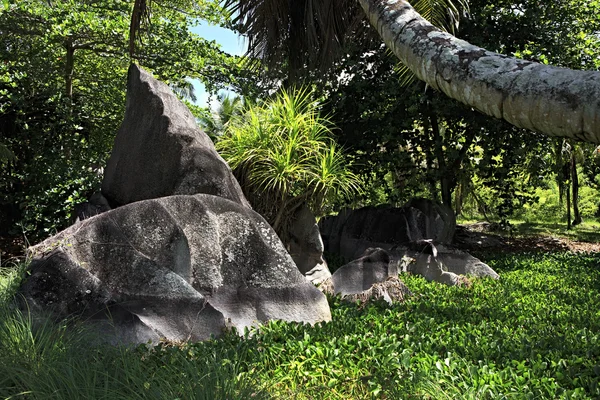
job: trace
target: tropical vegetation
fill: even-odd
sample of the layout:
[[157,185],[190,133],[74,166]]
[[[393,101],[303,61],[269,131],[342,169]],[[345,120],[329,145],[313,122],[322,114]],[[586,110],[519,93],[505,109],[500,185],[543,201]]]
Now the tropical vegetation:
[[[84,331],[66,330],[63,325],[43,324],[33,331],[31,319],[10,307],[5,297],[12,292],[3,288],[0,324],[0,393],[1,398],[64,399],[86,398],[91,399],[242,399],[246,398],[345,399],[383,398],[478,399],[514,398],[591,399],[600,397],[600,286],[600,272],[595,255],[559,253],[491,256],[483,259],[502,275],[502,279],[475,281],[472,287],[447,287],[412,276],[401,277],[415,294],[407,302],[389,307],[384,303],[350,304],[330,298],[333,321],[315,326],[278,322],[273,322],[243,336],[231,331],[219,340],[186,344],[164,343],[156,347],[141,346],[136,348],[92,347]],[[4,286],[14,282],[14,278],[1,280]]]
[[230,120],[224,134],[217,143],[217,149],[232,168],[246,195],[256,211],[265,217],[282,239],[286,239],[288,226],[292,223],[296,211],[306,205],[318,216],[324,215],[338,201],[348,199],[360,191],[360,180],[348,167],[348,163],[343,153],[332,137],[332,124],[318,112],[318,103],[312,100],[310,91],[301,89],[294,91],[282,91],[273,98],[259,105],[251,105],[243,112]]
[[[499,222],[504,232],[517,237],[541,229],[544,234],[598,242],[600,155],[594,143],[599,140],[600,1],[595,0],[535,1],[414,1],[415,10],[444,32],[420,18],[405,1],[345,0],[307,1],[255,0],[220,1],[4,0],[0,10],[0,239],[24,235],[35,242],[71,224],[73,206],[97,190],[124,108],[127,66],[135,61],[172,87],[188,104],[234,170],[253,206],[284,236],[294,210],[306,204],[318,215],[335,213],[345,206],[401,204],[415,195],[436,199],[452,208],[459,220]],[[597,254],[559,252],[512,254],[476,253],[500,273],[502,279],[474,281],[472,286],[448,288],[408,274],[401,277],[416,295],[390,308],[380,303],[350,304],[329,297],[334,321],[316,326],[273,322],[247,333],[227,332],[222,338],[202,343],[168,343],[130,348],[94,344],[97,339],[74,321],[35,321],[15,304],[16,289],[23,276],[23,265],[7,261],[0,248],[0,398],[65,399],[346,398],[600,398],[600,292]],[[223,53],[216,44],[195,35],[189,28],[203,19],[249,36],[250,54],[243,60]],[[589,79],[590,85],[564,91],[574,112],[566,110],[556,86],[537,86],[541,73]],[[214,93],[226,87],[238,95],[220,98],[217,110],[194,104],[189,79],[200,79]],[[532,70],[527,86],[511,85],[501,89],[497,71]],[[364,15],[368,14],[378,30],[371,29]],[[499,102],[498,93],[516,103]],[[456,41],[448,32],[475,45]]]
[[[419,78],[435,89],[489,116],[503,119],[515,126],[549,135],[600,143],[600,131],[596,122],[600,117],[600,105],[587,100],[600,97],[599,72],[565,69],[494,53],[467,43],[435,27],[421,16],[406,0],[391,1],[359,0],[359,4],[387,47]],[[332,51],[338,49],[346,34],[353,31],[357,10],[346,0],[321,2],[311,0],[293,5],[280,1],[230,0],[225,3],[235,12],[244,32],[250,37],[251,51],[269,60],[281,59],[284,53],[290,65],[289,71],[305,68],[305,61],[294,62],[294,58],[330,62]],[[433,3],[445,10],[445,14],[454,22],[459,14],[453,2],[442,1]],[[576,4],[592,15],[598,15],[600,4],[595,1]],[[596,31],[579,33],[591,43],[597,42]],[[523,11],[516,9],[509,8],[517,16]],[[417,1],[416,4],[429,3]]]

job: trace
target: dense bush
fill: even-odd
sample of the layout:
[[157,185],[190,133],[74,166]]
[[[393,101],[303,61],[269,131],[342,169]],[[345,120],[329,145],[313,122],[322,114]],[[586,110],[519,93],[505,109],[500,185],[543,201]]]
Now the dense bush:
[[243,112],[233,116],[217,142],[217,149],[233,170],[253,208],[266,218],[280,236],[285,240],[287,229],[297,209],[306,204],[318,216],[330,211],[331,205],[350,198],[360,190],[360,182],[357,176],[349,170],[349,164],[339,145],[334,141],[331,132],[334,127],[327,119],[320,115],[318,103],[311,99],[311,93],[305,89],[282,91],[270,100],[258,105],[251,105]]
[[0,190],[6,194],[0,201],[0,234],[24,233],[30,240],[39,240],[71,224],[75,204],[85,201],[90,194],[100,186],[101,172],[100,166],[105,164],[114,132],[118,126],[119,113],[100,118],[90,113],[89,106],[61,96],[46,93],[20,98],[18,102],[12,97],[13,103],[5,104],[4,114],[0,114],[0,121],[4,129],[3,142],[14,157],[4,167],[0,179]]

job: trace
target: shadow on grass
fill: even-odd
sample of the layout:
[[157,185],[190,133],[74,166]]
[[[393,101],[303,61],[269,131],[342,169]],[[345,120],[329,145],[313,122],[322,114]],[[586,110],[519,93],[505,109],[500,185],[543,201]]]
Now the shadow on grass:
[[539,235],[564,237],[573,240],[593,243],[600,242],[600,227],[596,224],[587,224],[585,223],[575,226],[568,230],[565,223],[551,222],[523,222],[515,221],[514,226],[513,233],[518,235],[527,236]]
[[19,310],[14,294],[22,277],[22,269],[5,270],[0,276],[0,398],[55,399],[134,399],[260,399],[269,398],[268,394],[258,388],[253,378],[241,377],[239,364],[232,363],[230,349],[216,347],[200,357],[183,347],[163,345],[157,346],[120,347],[101,345],[96,333],[79,321],[63,321],[59,323],[48,319],[35,318],[27,311]]

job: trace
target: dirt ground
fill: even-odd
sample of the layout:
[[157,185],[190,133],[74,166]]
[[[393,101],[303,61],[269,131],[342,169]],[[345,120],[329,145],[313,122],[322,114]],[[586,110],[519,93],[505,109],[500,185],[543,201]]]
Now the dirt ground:
[[588,242],[571,240],[566,238],[547,236],[538,236],[514,237],[485,231],[481,229],[481,224],[474,224],[470,225],[458,225],[455,237],[455,245],[460,248],[469,251],[518,252],[533,252],[537,251],[552,252],[561,251],[584,252],[588,253],[593,252],[600,252],[600,243],[596,242]]
[[25,243],[23,237],[0,236],[0,265],[4,265],[24,258],[25,247]]

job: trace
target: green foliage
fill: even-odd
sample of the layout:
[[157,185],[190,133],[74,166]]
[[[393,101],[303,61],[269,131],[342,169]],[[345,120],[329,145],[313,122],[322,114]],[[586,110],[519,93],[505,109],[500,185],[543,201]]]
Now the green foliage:
[[318,104],[312,100],[307,89],[294,92],[281,92],[275,98],[260,105],[250,106],[243,114],[233,117],[224,134],[217,143],[217,148],[233,170],[254,208],[267,219],[278,233],[283,235],[296,209],[304,204],[308,205],[318,216],[327,211],[327,206],[347,199],[360,190],[358,177],[348,170],[346,160],[339,147],[331,138],[332,126],[329,121],[319,115]]
[[[448,188],[454,191],[454,209],[460,214],[462,205],[475,190],[469,182],[476,180],[488,189],[493,202],[489,203],[490,212],[505,219],[521,207],[535,200],[533,191],[554,171],[553,141],[486,117],[418,84],[400,86],[403,77],[395,67],[396,60],[376,41],[366,33],[351,43],[346,43],[344,57],[324,74],[317,76],[314,82],[327,94],[326,111],[340,129],[336,137],[356,158],[356,173],[367,171],[369,192],[361,200],[365,203],[381,201],[394,204],[402,203],[417,193],[449,202]],[[469,1],[470,14],[461,20],[458,36],[492,51],[521,56],[577,69],[597,69],[600,41],[595,33],[599,31],[599,22],[596,2],[578,1],[540,2],[535,1],[511,2]],[[437,124],[438,134],[433,128]]]
[[[87,198],[94,190],[98,190],[102,171],[112,147],[114,136],[123,117],[125,101],[126,72],[130,62],[126,52],[132,3],[110,0],[77,2],[65,0],[46,2],[23,0],[7,2],[0,10],[0,110],[2,133],[0,140],[0,192],[5,194],[0,200],[0,233],[5,234],[25,233],[31,240],[37,240],[65,227],[72,221],[73,206]],[[190,28],[200,17],[215,23],[226,23],[227,17],[216,1],[194,2],[179,0],[168,4],[152,2],[153,23],[143,32],[137,62],[174,87],[189,88],[188,78],[200,78],[212,91],[234,82],[233,72],[241,69],[237,60],[222,52],[216,43],[205,40],[190,32]]]
[[165,345],[132,349],[95,347],[89,345],[87,336],[58,325],[45,325],[32,330],[31,321],[23,314],[3,307],[0,322],[0,396],[7,397],[25,392],[29,398],[117,398],[184,399],[209,398],[212,390],[216,398],[273,398],[291,397],[297,399],[431,398],[438,399],[468,398],[479,399],[514,398],[591,399],[600,397],[600,272],[595,255],[561,253],[545,254],[502,255],[486,260],[501,276],[500,280],[475,280],[472,287],[451,287],[429,282],[417,276],[402,276],[406,283],[416,295],[390,308],[382,303],[368,303],[363,308],[331,298],[333,322],[312,326],[278,321],[267,324],[241,338],[233,331],[216,340],[179,346]]
[[199,119],[200,124],[205,132],[209,135],[213,141],[217,141],[219,137],[223,135],[230,122],[233,118],[241,115],[243,111],[243,99],[239,96],[231,96],[223,94],[217,95],[218,105],[215,110],[206,109],[204,113]]
[[[365,203],[382,202],[400,205],[413,196],[419,195],[443,201],[460,213],[462,202],[472,189],[470,182],[475,179],[493,190],[494,198],[503,200],[494,203],[494,211],[506,217],[515,208],[531,200],[531,191],[550,170],[547,153],[549,139],[520,130],[500,121],[488,118],[417,83],[402,88],[398,82],[401,78],[395,68],[395,60],[378,44],[364,45],[369,41],[363,40],[349,48],[347,57],[318,83],[329,94],[324,108],[340,129],[335,138],[356,158],[355,169],[367,181],[369,190],[361,201]],[[452,202],[451,193],[457,189],[463,195],[455,195],[456,201]]]
[[0,391],[2,398],[24,397],[30,399],[120,399],[125,400],[140,399],[228,399],[266,398],[263,392],[253,387],[251,378],[240,376],[235,366],[219,352],[203,358],[196,357],[193,349],[185,351],[167,346],[148,349],[143,346],[136,348],[95,347],[91,341],[95,338],[85,329],[57,325],[49,321],[33,321],[18,311],[7,312],[2,310],[0,329],[1,344]]
[[228,399],[266,398],[264,391],[256,389],[255,378],[241,374],[229,347],[223,345],[223,351],[216,350],[209,354],[196,352],[193,348],[184,349],[167,345],[154,347],[143,346],[126,348],[98,344],[98,338],[76,320],[58,322],[36,317],[18,308],[13,296],[23,275],[23,266],[0,269],[0,398],[55,399],[120,399],[124,400],[141,399]]
[[403,279],[417,295],[405,303],[389,309],[378,304],[372,304],[362,309],[336,302],[332,307],[333,322],[316,328],[280,323],[269,324],[255,339],[260,347],[254,350],[265,365],[261,370],[275,386],[277,396],[292,395],[296,390],[304,393],[297,397],[358,398],[385,394],[391,398],[421,398],[429,395],[435,398],[462,398],[463,393],[474,398],[594,398],[600,395],[599,342],[597,312],[600,273],[594,256],[555,255],[509,256],[489,262],[503,277],[498,281],[476,281],[472,288],[450,288],[410,276]]
[[522,1],[518,4],[508,0],[496,1],[492,3],[484,0],[470,0],[471,19],[465,20],[463,33],[473,44],[508,55],[514,55],[544,63],[575,69],[585,69],[596,70],[600,65],[600,60],[597,56],[600,51],[600,39],[596,34],[600,28],[600,21],[597,17],[600,12],[600,5],[597,1],[577,0],[550,2],[540,2],[533,0]]
[[[0,185],[6,193],[1,202],[0,206],[5,207],[13,205],[13,213],[20,226],[13,226],[13,234],[22,231],[31,239],[35,240],[48,235],[71,221],[74,205],[83,201],[99,186],[101,175],[99,167],[105,162],[108,148],[107,142],[116,128],[118,113],[101,117],[87,109],[89,105],[72,101],[59,94],[44,93],[34,97],[25,96],[17,102],[14,98],[2,118],[8,127],[5,140],[15,157],[3,167],[4,172],[0,178]],[[103,120],[106,125],[101,128],[95,125],[97,119]]]
[[[512,208],[506,217],[527,222],[539,222],[561,224],[566,224],[566,208],[564,198],[562,200],[556,180],[550,176],[543,182],[545,187],[537,187],[530,195],[535,201],[526,202]],[[495,220],[502,219],[494,210],[502,199],[492,190],[475,180],[473,184],[479,203],[473,201],[473,196],[463,205],[463,216],[468,219],[482,219],[481,205],[485,208],[488,216]],[[591,221],[597,220],[597,215],[600,204],[598,197],[598,189],[587,186],[582,186],[579,191],[579,206],[581,215],[584,220]]]

